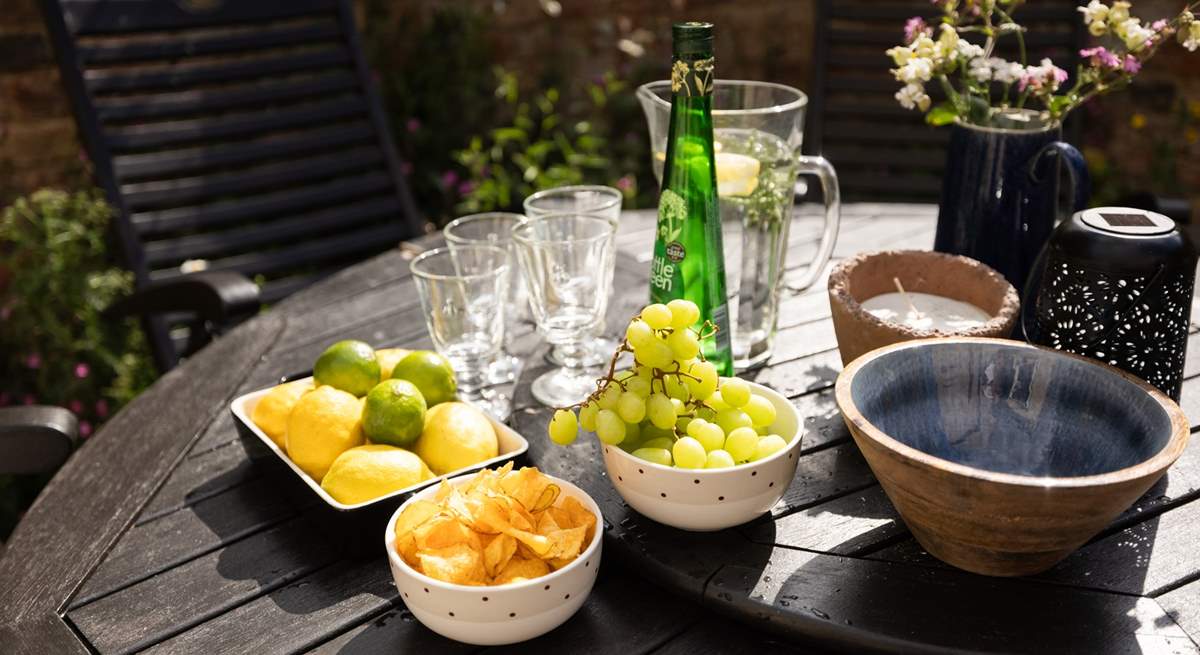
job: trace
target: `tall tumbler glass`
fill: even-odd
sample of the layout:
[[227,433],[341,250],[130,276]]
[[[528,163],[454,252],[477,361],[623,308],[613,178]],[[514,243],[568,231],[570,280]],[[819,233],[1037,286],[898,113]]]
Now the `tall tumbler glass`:
[[[835,171],[825,158],[801,155],[806,95],[797,89],[778,84],[717,79],[713,93],[713,117],[719,202],[721,215],[730,325],[735,365],[740,371],[766,362],[773,350],[781,291],[785,283],[789,236],[797,174],[815,174],[824,190],[825,222],[815,257],[802,277],[787,284],[793,290],[804,290],[819,280],[835,246],[840,216],[839,188]],[[644,84],[636,91],[649,125],[653,168],[661,183],[670,115],[671,82],[661,81]]]
[[[527,197],[522,205],[528,218],[538,218],[552,214],[567,213],[597,215],[619,221],[624,196],[617,188],[597,185],[569,185],[542,190]],[[590,366],[599,366],[607,363],[616,347],[616,342],[603,337],[604,325],[598,325],[593,339],[584,344],[586,363]],[[555,348],[549,352],[550,361],[562,365],[561,349]]]
[[500,351],[505,332],[505,307],[509,289],[510,264],[508,252],[500,247],[481,245],[429,250],[416,257],[411,264],[427,325],[435,349],[449,360],[455,372],[459,389],[466,398],[481,399],[487,383],[486,366]]
[[[512,229],[526,218],[523,214],[508,212],[487,212],[460,217],[445,226],[443,234],[449,248],[453,250],[465,246],[492,245],[504,249],[508,254],[510,284],[507,296],[506,331],[510,337],[514,335],[522,319],[531,319],[524,279],[519,270],[516,257],[516,247],[512,239]],[[521,368],[521,360],[508,350],[508,341],[488,368],[488,378],[490,382],[497,384],[514,381]]]
[[616,221],[608,218],[581,214],[553,214],[524,222],[514,229],[513,237],[518,247],[518,259],[529,286],[530,305],[539,329],[549,343],[559,349],[562,357],[561,367],[550,371],[534,380],[530,389],[537,400],[552,407],[564,407],[580,402],[596,388],[595,374],[598,369],[587,367],[585,345],[605,318],[614,273]]

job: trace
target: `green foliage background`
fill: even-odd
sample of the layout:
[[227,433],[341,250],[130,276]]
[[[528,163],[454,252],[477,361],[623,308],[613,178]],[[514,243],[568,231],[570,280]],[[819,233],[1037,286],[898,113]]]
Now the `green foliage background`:
[[[43,404],[65,406],[79,416],[84,437],[154,380],[156,375],[140,327],[132,320],[108,319],[101,314],[106,307],[133,288],[132,274],[113,265],[106,242],[112,212],[97,189],[72,193],[55,190],[40,190],[11,204],[0,217],[0,405]],[[0,540],[9,534],[19,512],[40,488],[42,480],[0,475]]]

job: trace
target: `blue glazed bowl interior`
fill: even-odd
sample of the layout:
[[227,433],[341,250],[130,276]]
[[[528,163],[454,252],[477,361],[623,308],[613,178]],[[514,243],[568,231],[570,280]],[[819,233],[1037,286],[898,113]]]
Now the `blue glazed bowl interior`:
[[1057,353],[1014,345],[980,342],[934,341],[885,353],[864,364],[853,378],[850,393],[857,408],[870,423],[895,440],[935,457],[987,471],[1039,477],[1071,477],[1103,474],[1139,464],[1164,449],[1171,437],[1171,420],[1161,405],[1142,388],[1105,368]]

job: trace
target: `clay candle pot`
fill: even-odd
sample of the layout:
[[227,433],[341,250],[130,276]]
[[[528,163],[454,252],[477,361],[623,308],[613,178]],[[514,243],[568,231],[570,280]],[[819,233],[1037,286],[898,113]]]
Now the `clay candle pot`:
[[[848,364],[862,354],[879,347],[914,339],[944,336],[992,337],[1006,338],[1011,334],[1019,313],[1019,300],[1016,290],[998,273],[980,262],[966,257],[926,251],[879,251],[860,254],[837,265],[829,275],[828,292],[835,332],[843,365]],[[869,298],[896,291],[894,279],[898,279],[906,291],[937,295],[969,303],[985,311],[991,318],[978,327],[952,332],[918,329],[874,316],[860,305]]]

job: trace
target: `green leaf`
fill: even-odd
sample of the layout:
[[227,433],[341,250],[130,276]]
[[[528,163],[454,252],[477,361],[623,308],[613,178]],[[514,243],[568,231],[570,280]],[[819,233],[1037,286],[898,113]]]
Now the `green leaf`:
[[928,125],[939,126],[952,123],[958,118],[958,114],[953,104],[947,101],[933,107],[926,115],[925,120]]

